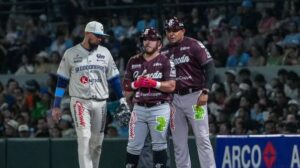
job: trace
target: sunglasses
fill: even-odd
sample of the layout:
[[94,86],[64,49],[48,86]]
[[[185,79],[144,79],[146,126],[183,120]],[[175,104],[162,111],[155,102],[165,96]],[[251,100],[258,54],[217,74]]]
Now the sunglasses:
[[97,34],[93,33],[92,34],[98,38],[102,38],[102,35]]

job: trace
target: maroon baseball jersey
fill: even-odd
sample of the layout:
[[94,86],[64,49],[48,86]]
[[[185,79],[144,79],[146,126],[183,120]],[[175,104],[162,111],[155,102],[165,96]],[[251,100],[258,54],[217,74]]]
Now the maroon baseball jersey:
[[198,89],[206,88],[204,72],[202,66],[213,60],[209,52],[201,42],[189,37],[184,37],[183,41],[178,44],[168,44],[161,50],[161,54],[165,55],[173,61],[175,65],[177,77],[176,78],[176,91],[181,90],[185,88],[189,88]]
[[134,94],[133,102],[150,103],[155,103],[161,101],[170,101],[172,97],[171,93],[166,93],[154,88],[140,88],[136,90],[132,90],[131,86],[131,82],[135,81],[138,77],[144,73],[151,78],[157,81],[175,80],[176,74],[174,63],[165,56],[161,54],[149,61],[146,61],[141,54],[131,57],[128,62],[125,73],[123,82],[123,86],[125,91],[135,91],[135,96]]

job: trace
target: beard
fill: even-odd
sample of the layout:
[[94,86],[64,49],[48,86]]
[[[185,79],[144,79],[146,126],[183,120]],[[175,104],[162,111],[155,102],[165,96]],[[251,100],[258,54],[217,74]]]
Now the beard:
[[150,48],[147,49],[147,46],[144,47],[144,52],[149,55],[151,55],[157,51],[158,49],[158,47]]
[[91,43],[89,40],[90,51],[91,49],[91,51],[96,49],[98,47],[99,43]]

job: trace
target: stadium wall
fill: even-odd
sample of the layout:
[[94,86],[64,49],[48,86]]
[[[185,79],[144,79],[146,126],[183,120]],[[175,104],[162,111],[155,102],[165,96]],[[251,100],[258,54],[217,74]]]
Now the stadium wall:
[[[67,168],[79,168],[78,162],[77,151],[77,144],[76,139],[70,138],[67,139],[63,138],[37,138],[31,139],[13,138],[8,139],[0,139],[0,168]],[[126,152],[127,139],[123,138],[110,139],[106,138],[104,141],[102,154],[100,164],[100,168],[119,168],[124,167]],[[200,167],[197,157],[198,158],[195,141],[193,137],[189,137],[189,148],[191,155],[192,167]],[[174,158],[172,154],[171,158],[171,167],[175,167]],[[214,146],[214,138],[210,138]],[[171,140],[171,148],[169,149],[173,149]]]

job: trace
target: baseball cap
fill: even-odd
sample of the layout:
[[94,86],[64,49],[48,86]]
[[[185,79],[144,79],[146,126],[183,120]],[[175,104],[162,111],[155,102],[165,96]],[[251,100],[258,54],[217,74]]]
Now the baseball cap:
[[232,70],[233,69],[230,69],[226,70],[225,74],[230,74],[234,76],[238,75],[237,74],[236,71]]
[[294,105],[299,106],[299,104],[297,100],[292,99],[288,101],[288,105]]
[[181,21],[176,17],[172,17],[172,18],[165,20],[164,29],[167,30],[180,30],[184,28],[184,25],[182,21]]
[[246,83],[240,83],[239,85],[239,89],[246,91],[250,90],[250,86]]
[[94,21],[92,21],[88,23],[85,28],[85,32],[90,32],[98,35],[105,36],[109,36],[108,34],[104,33],[104,29],[102,24],[100,22]]
[[7,123],[5,123],[15,129],[19,128],[18,127],[18,122],[14,120],[10,119],[12,120],[7,121]]
[[29,129],[28,125],[24,124],[23,124],[19,126],[18,129],[19,132],[25,131],[29,131]]

